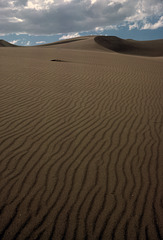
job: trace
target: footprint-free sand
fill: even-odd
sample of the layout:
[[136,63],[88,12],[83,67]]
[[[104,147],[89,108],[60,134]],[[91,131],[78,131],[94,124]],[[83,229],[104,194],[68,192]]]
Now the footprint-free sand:
[[23,240],[27,239],[58,240],[125,240],[143,240],[148,239],[152,240],[163,239],[163,75],[163,56],[160,42],[146,43],[137,43],[131,40],[120,42],[115,38],[80,37],[70,41],[36,47],[0,47],[0,240]]

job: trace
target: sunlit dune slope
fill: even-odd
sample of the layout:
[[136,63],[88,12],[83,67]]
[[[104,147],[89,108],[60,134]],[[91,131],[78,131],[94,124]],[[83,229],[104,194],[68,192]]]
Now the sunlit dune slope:
[[94,41],[95,36],[83,36],[85,37],[80,37],[68,39],[60,41],[59,41],[52,43],[41,45],[39,46],[46,47],[51,47],[59,49],[66,49],[79,50],[96,51],[108,51],[105,47],[101,46]]

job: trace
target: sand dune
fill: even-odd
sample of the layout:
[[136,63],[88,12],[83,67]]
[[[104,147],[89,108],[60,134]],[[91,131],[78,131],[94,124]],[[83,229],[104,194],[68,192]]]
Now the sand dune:
[[[106,52],[106,48],[98,44],[94,41],[95,37],[96,36],[87,36],[85,37],[80,37],[69,39],[64,40],[48,44],[40,45],[41,47],[44,46],[52,48],[57,47],[59,49],[66,49],[79,50],[96,51],[104,51]],[[108,52],[109,50],[109,49],[107,50]]]
[[39,45],[42,46],[49,46],[62,44],[76,42],[77,41],[86,40],[90,37],[89,36],[85,36],[83,37],[79,37],[73,38],[62,40],[61,40],[51,43]]
[[4,40],[0,40],[0,47],[17,47],[17,45],[12,44]]
[[163,112],[162,107],[163,97],[162,93],[163,57],[145,57],[122,54],[107,49],[95,42],[93,37],[87,37],[82,40],[71,41],[49,46],[21,48],[0,48],[0,55],[1,69],[0,88],[0,185],[0,239],[5,240],[40,239],[69,240],[73,239],[86,240],[112,239],[116,240],[159,239],[163,238],[162,178],[163,138],[162,130]]
[[135,55],[148,56],[163,56],[163,39],[159,40],[145,41],[137,41],[130,39],[126,40],[113,36],[96,36],[95,39],[96,42],[104,47],[119,53],[131,54]]

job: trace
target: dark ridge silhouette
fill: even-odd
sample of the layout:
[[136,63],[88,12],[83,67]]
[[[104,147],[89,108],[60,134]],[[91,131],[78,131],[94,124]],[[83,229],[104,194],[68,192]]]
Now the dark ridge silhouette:
[[0,47],[18,47],[18,46],[10,43],[6,41],[1,39],[0,42]]
[[138,41],[130,39],[125,40],[117,37],[115,36],[96,36],[94,39],[96,43],[97,43],[106,48],[119,53],[129,54],[133,55],[146,56],[152,56],[154,57],[159,56],[163,56],[163,39],[158,40],[144,41]]

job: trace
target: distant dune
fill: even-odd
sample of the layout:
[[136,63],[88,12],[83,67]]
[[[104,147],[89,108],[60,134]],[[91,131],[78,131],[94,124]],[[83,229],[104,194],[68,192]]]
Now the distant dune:
[[[163,39],[159,40],[143,41],[138,41],[130,39],[127,39],[127,40],[119,38],[115,36],[82,36],[84,37],[80,37],[63,40],[46,44],[38,45],[36,46],[43,47],[55,47],[65,49],[65,48],[70,49],[86,50],[93,51],[91,50],[110,51],[108,52],[113,51],[118,53],[134,55],[143,56],[149,56],[154,57],[163,56]],[[17,45],[15,45],[3,40],[0,40],[0,47],[17,47]]]
[[145,41],[138,41],[132,40],[130,39],[126,40],[113,36],[96,36],[95,39],[96,42],[102,46],[113,51],[120,53],[137,55],[146,56],[163,56],[163,39],[159,40]]
[[17,45],[12,44],[4,40],[0,40],[0,47],[17,47]]
[[[55,47],[56,45],[60,45],[60,48],[78,49],[83,50],[105,50],[112,51],[120,53],[128,54],[132,55],[149,56],[157,57],[158,56],[163,56],[163,39],[159,40],[143,41],[137,41],[130,39],[126,40],[113,36],[88,36],[84,37],[81,37],[64,40],[47,44],[41,45],[39,46]],[[98,45],[97,47],[97,45],[93,43],[93,39]]]
[[[163,240],[163,197],[162,193],[163,147],[163,71],[162,40],[147,42],[142,42],[131,40],[123,40],[115,37],[87,36],[34,47],[0,47],[0,240]],[[1,45],[13,46],[1,40]]]
[[80,37],[68,39],[55,42],[47,44],[41,45],[38,46],[43,47],[51,47],[49,48],[57,47],[59,49],[74,49],[79,50],[96,51],[102,51],[102,50],[106,52],[108,50],[102,46],[101,46],[94,41],[95,36],[83,36],[85,37]]

